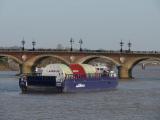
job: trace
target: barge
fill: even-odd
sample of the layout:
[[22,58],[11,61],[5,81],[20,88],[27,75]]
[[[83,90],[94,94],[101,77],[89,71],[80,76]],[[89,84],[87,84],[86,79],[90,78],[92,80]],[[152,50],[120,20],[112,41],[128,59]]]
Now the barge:
[[51,65],[47,65],[43,70],[41,74],[37,74],[33,75],[25,74],[20,77],[19,81],[19,85],[21,89],[22,92],[28,92],[34,90],[46,91],[46,90],[50,91],[59,92],[71,92],[90,91],[96,91],[110,89],[114,89],[117,87],[118,83],[118,79],[116,75],[113,71],[105,71],[102,73],[98,73],[97,74],[96,69],[94,66],[86,64],[72,64],[69,66],[68,66],[64,64],[49,64]]

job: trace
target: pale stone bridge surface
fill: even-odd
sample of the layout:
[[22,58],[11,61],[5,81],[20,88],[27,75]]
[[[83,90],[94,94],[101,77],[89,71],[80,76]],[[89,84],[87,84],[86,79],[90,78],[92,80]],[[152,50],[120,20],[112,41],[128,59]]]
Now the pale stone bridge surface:
[[132,68],[141,61],[149,59],[160,60],[160,53],[151,51],[152,52],[130,52],[126,51],[121,53],[122,52],[110,51],[67,51],[31,51],[25,50],[27,51],[13,50],[0,50],[0,56],[5,56],[10,58],[14,60],[19,64],[21,73],[32,73],[33,69],[38,62],[47,57],[52,57],[57,59],[68,65],[68,64],[73,63],[87,63],[92,60],[94,59],[101,58],[108,60],[110,60],[114,63],[115,63],[118,69],[118,71],[119,77],[125,79],[123,78],[129,79],[127,78],[132,78]]

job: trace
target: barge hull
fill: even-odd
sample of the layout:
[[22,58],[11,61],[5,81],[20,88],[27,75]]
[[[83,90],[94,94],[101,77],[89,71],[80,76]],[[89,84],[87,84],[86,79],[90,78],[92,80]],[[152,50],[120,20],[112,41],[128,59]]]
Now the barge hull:
[[25,86],[22,85],[20,81],[20,84],[19,84],[22,91],[23,92],[28,92],[33,90],[34,91],[40,91],[57,92],[73,92],[90,91],[97,91],[111,89],[115,89],[117,87],[118,83],[118,79],[114,77],[113,78],[109,77],[92,78],[74,79],[67,79],[62,82],[57,82],[55,78],[56,77],[33,77],[29,76],[27,80],[27,85]]
[[63,92],[73,92],[88,91],[97,91],[110,89],[114,89],[116,88],[118,84],[118,80],[114,78],[113,79],[109,78],[104,78],[102,79],[96,80],[92,79],[84,80],[72,80],[74,79],[66,80],[64,81],[64,85]]

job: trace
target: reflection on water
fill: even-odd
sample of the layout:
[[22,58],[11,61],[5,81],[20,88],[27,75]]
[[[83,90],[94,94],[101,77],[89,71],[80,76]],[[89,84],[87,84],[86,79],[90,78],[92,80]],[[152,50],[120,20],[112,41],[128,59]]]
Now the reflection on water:
[[0,120],[38,120],[36,119],[43,120],[159,120],[160,118],[159,112],[160,108],[160,77],[159,70],[160,72],[160,67],[149,67],[145,69],[147,70],[142,70],[141,67],[135,67],[133,70],[133,75],[137,79],[126,81],[120,81],[118,88],[116,90],[112,90],[99,92],[77,93],[67,94],[21,94],[18,85],[18,78],[14,76],[14,73],[10,72],[9,76],[4,72],[0,74]]
[[5,72],[0,72],[0,92],[3,92],[7,91],[5,92],[11,91],[9,92],[15,91],[19,91],[19,87],[17,86],[18,84],[17,85],[18,76],[14,76],[18,73],[14,71],[8,71],[10,72],[3,71]]
[[18,74],[18,71],[0,71],[0,78],[15,78],[15,75]]
[[141,79],[148,80],[146,79],[151,80],[160,80],[160,66],[146,66],[145,69],[142,69],[142,66],[136,66],[133,70],[133,76],[136,76],[136,78]]

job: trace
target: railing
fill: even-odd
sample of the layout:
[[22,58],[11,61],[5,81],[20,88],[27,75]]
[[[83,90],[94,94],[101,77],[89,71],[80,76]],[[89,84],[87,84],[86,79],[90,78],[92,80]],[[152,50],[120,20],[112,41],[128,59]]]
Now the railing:
[[76,80],[80,79],[84,79],[84,80],[93,78],[98,79],[102,78],[102,77],[106,78],[105,77],[115,78],[117,76],[114,76],[109,73],[110,74],[98,73],[93,73],[91,74],[84,74],[86,75],[80,74],[66,74],[65,78],[66,80],[69,79],[75,79]]
[[0,52],[36,52],[34,53],[39,52],[71,52],[75,53],[73,52],[82,53],[109,53],[124,54],[160,54],[160,51],[132,51],[124,50],[121,52],[117,50],[88,50],[86,49],[82,51],[76,50],[71,51],[68,49],[35,49],[34,51],[31,49],[26,49],[23,51],[20,49],[10,49],[0,48]]

